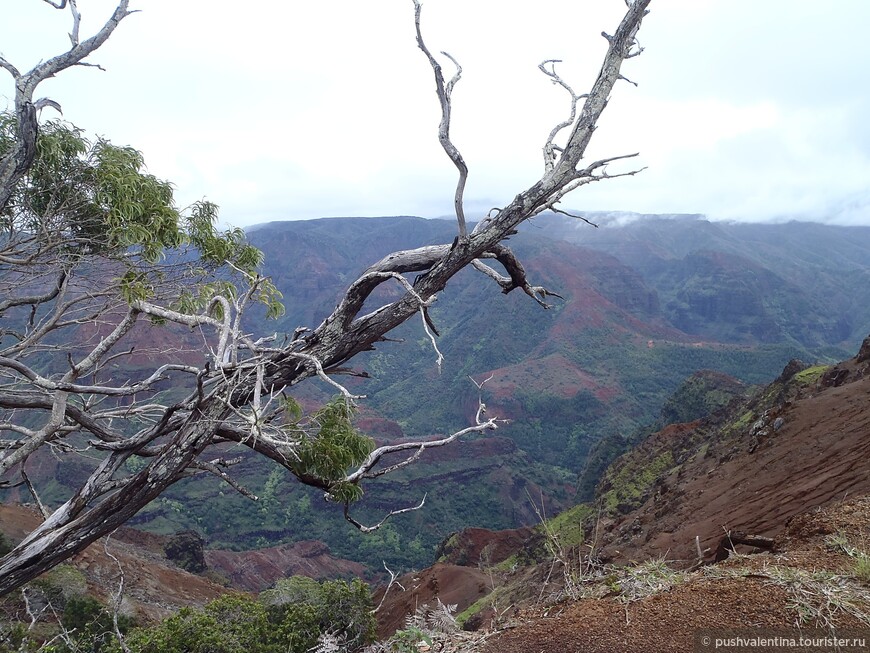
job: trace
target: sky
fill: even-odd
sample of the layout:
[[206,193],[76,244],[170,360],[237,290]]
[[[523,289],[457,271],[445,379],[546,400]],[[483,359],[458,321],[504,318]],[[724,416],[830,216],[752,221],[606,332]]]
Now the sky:
[[[339,216],[408,215],[435,217],[450,215],[457,173],[437,142],[439,111],[431,69],[415,43],[412,0],[247,0],[130,0],[139,12],[125,19],[108,42],[88,60],[105,68],[78,67],[42,84],[36,93],[61,103],[65,119],[93,134],[142,150],[151,173],[174,182],[181,206],[204,198],[221,205],[223,221],[240,227],[275,220]],[[866,50],[870,3],[865,0],[654,0],[638,38],[645,53],[625,64],[622,72],[638,86],[622,82],[616,88],[586,158],[591,159],[639,152],[639,156],[609,172],[647,167],[640,175],[592,184],[565,199],[562,206],[575,210],[705,214],[713,219],[782,221],[797,218],[844,224],[870,224],[870,57]],[[543,173],[542,146],[551,128],[568,115],[568,97],[536,69],[543,59],[560,59],[559,73],[579,94],[590,87],[607,46],[600,32],[613,32],[624,10],[623,0],[424,0],[423,31],[430,51],[447,51],[463,65],[463,77],[454,91],[452,138],[470,167],[465,210],[473,221],[536,182]],[[0,53],[22,70],[67,48],[70,17],[39,0],[0,0]],[[83,38],[95,32],[112,12],[112,0],[78,0]],[[0,106],[12,106],[13,79],[0,69]]]

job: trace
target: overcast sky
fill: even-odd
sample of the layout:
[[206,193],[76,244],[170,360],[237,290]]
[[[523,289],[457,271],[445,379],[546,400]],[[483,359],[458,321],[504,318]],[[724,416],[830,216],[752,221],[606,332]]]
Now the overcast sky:
[[[89,132],[144,151],[151,172],[174,182],[182,205],[203,197],[220,204],[225,221],[242,226],[266,221],[342,215],[449,215],[456,173],[437,143],[438,108],[431,71],[414,41],[412,0],[248,0],[131,0],[131,6],[143,11],[127,18],[91,60],[107,69],[76,68],[42,85],[38,94],[61,102],[65,118]],[[714,218],[747,220],[800,218],[870,225],[870,61],[866,48],[870,3],[864,0],[655,0],[639,36],[644,55],[627,63],[622,72],[640,85],[619,84],[594,139],[589,158],[641,152],[636,165],[649,167],[641,175],[588,186],[563,202],[568,208],[653,213],[704,213]],[[568,113],[567,97],[536,69],[542,59],[563,59],[559,71],[578,93],[589,89],[606,47],[600,31],[613,32],[625,7],[621,0],[425,0],[423,15],[424,34],[431,51],[448,50],[463,65],[464,75],[454,94],[453,139],[471,168],[466,203],[472,220],[535,182],[542,173],[541,145],[550,129]],[[69,14],[38,0],[0,0],[0,52],[22,70],[68,47]],[[112,12],[111,0],[79,0],[83,36],[92,34]],[[0,70],[0,103],[11,104],[12,79]]]

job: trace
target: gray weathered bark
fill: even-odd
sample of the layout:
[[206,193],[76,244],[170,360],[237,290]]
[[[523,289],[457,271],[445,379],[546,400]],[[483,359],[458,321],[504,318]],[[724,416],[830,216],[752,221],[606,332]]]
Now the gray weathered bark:
[[[436,60],[426,48],[419,30],[419,5],[415,2],[419,46],[432,64],[443,117],[438,136],[461,175],[456,197],[459,234],[454,243],[395,252],[368,268],[348,289],[336,309],[317,328],[296,338],[286,346],[273,348],[247,338],[227,315],[234,307],[223,297],[224,321],[206,315],[188,316],[142,302],[133,302],[129,317],[140,313],[215,330],[220,336],[219,353],[204,368],[163,370],[152,378],[154,382],[170,372],[195,377],[195,388],[186,399],[162,408],[150,425],[131,436],[111,429],[111,423],[90,414],[87,408],[64,400],[68,393],[138,396],[151,390],[151,380],[113,389],[71,383],[52,388],[45,379],[18,363],[5,366],[21,383],[38,385],[41,395],[29,397],[15,389],[0,393],[0,408],[28,408],[53,414],[51,433],[43,434],[44,442],[60,439],[68,432],[87,433],[95,447],[108,453],[84,486],[0,562],[0,595],[12,590],[111,532],[192,469],[209,468],[197,458],[216,442],[236,441],[290,469],[295,442],[272,429],[261,402],[310,377],[337,373],[358,353],[372,348],[396,327],[424,310],[459,271],[472,264],[497,282],[505,293],[519,287],[542,304],[549,292],[530,283],[520,262],[502,242],[524,221],[553,206],[574,188],[609,177],[605,165],[619,157],[595,161],[583,168],[579,165],[613,88],[620,79],[621,63],[637,53],[635,37],[651,0],[627,1],[627,12],[613,36],[606,36],[609,45],[601,70],[557,156],[552,133],[547,142],[550,153],[543,176],[494,215],[486,217],[468,234],[461,205],[465,171],[457,162],[462,160],[449,140],[450,91],[457,78],[445,85]],[[16,77],[16,105],[23,124],[17,146],[0,161],[0,211],[29,163],[36,131],[32,94],[37,82],[75,63],[98,47],[129,12],[125,0],[97,36],[22,76],[3,59],[0,64]],[[411,462],[426,448],[448,444],[465,433],[496,427],[496,421],[478,419],[478,423],[434,442],[411,442],[379,448],[342,481],[355,484],[385,472],[376,468],[385,455],[407,452]],[[381,283],[399,281],[406,290],[401,298],[360,316],[365,301]],[[140,472],[125,478],[120,472],[129,457],[137,455],[148,463]],[[509,275],[503,277],[481,261],[498,260]],[[302,482],[329,489],[321,479],[299,476]],[[29,431],[21,429],[25,436],[8,448],[28,447]],[[55,291],[44,289],[32,296],[34,304]],[[93,350],[91,357],[103,359],[111,352]],[[401,275],[419,272],[412,283]]]

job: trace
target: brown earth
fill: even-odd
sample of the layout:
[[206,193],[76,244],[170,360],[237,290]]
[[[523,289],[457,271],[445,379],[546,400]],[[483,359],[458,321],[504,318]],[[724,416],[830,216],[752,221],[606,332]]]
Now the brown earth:
[[[108,604],[113,593],[117,591],[120,577],[119,565],[124,577],[124,599],[122,611],[144,621],[155,621],[166,617],[185,606],[201,606],[227,592],[225,588],[206,578],[189,573],[169,563],[163,556],[161,538],[127,528],[120,528],[107,542],[105,538],[93,544],[84,551],[70,559],[69,563],[83,572],[87,580],[89,592]],[[0,508],[0,530],[14,541],[18,541],[38,526],[41,520],[39,514],[29,506],[2,504]]]
[[[673,425],[651,436],[622,463],[650,461],[665,453],[675,462],[646,490],[635,508],[601,518],[586,540],[600,553],[574,578],[573,594],[591,598],[553,604],[553,597],[567,594],[562,565],[547,563],[533,570],[502,571],[496,582],[505,591],[498,600],[509,607],[473,624],[490,628],[485,632],[456,636],[440,650],[494,653],[680,651],[709,651],[696,641],[704,628],[742,630],[742,635],[757,636],[765,629],[781,636],[796,636],[798,626],[804,634],[858,631],[870,643],[870,572],[859,573],[856,561],[870,553],[870,356],[870,338],[856,358],[836,366],[817,377],[792,377],[803,367],[789,366],[782,377],[734,412],[687,425]],[[635,561],[666,561],[671,568],[696,568],[690,572],[670,572],[677,580],[672,583],[654,579],[660,589],[641,597],[627,595],[621,583],[637,569]],[[726,534],[740,531],[773,540],[768,551],[741,546],[724,562],[713,564],[713,555]],[[467,554],[496,548],[501,539],[498,533],[461,533],[452,544],[466,565],[480,564]],[[697,569],[696,535],[704,550],[703,566]],[[542,575],[550,588],[541,590]],[[870,650],[866,646],[844,650]]]
[[[767,414],[728,437],[714,430],[715,440],[695,439],[696,452],[659,482],[653,494],[636,510],[600,525],[604,534],[602,553],[610,559],[624,562],[662,556],[672,560],[696,561],[695,536],[699,537],[703,548],[713,551],[726,531],[738,531],[771,537],[788,519],[808,509],[852,496],[870,493],[870,376],[867,363],[853,360],[830,369],[816,384],[795,390],[784,389]],[[642,446],[649,448],[648,456],[667,447],[678,456],[683,445],[673,427],[654,436]],[[690,439],[694,435],[688,431],[682,436]]]
[[[870,497],[861,497],[796,516],[776,539],[776,553],[732,556],[730,560],[689,572],[668,572],[669,576],[657,576],[638,567],[633,570],[608,565],[592,571],[578,583],[577,592],[592,598],[558,602],[538,601],[530,607],[515,611],[485,632],[438,635],[432,649],[446,653],[649,653],[673,653],[714,651],[716,637],[843,637],[864,638],[860,646],[801,646],[800,651],[867,651],[870,644],[870,578],[857,576],[858,546],[866,556],[870,526]],[[729,651],[792,650],[787,648],[718,648]],[[632,570],[642,582],[629,585]],[[710,645],[703,645],[704,635],[714,638]]]
[[481,528],[467,528],[447,539],[441,546],[436,555],[440,561],[452,564],[470,566],[498,564],[528,546],[530,542],[539,538],[536,530],[530,527],[497,531]]
[[533,528],[524,528],[496,531],[480,528],[469,528],[453,535],[443,543],[436,554],[439,562],[421,572],[415,572],[399,577],[384,599],[384,587],[379,587],[374,594],[374,604],[383,603],[377,613],[379,638],[387,637],[404,626],[405,618],[414,613],[417,607],[424,604],[432,606],[440,599],[444,604],[456,604],[458,614],[489,593],[499,579],[482,569],[500,563],[538,538]]
[[[168,538],[123,526],[113,534],[108,545],[109,553],[117,557],[124,572],[125,596],[128,602],[127,610],[149,620],[161,619],[184,606],[201,606],[229,591],[222,583],[227,582],[232,589],[256,593],[268,588],[278,579],[293,575],[303,575],[317,579],[364,576],[367,569],[361,564],[331,556],[327,544],[317,541],[305,541],[253,551],[238,552],[221,550],[206,550],[205,555],[207,563],[214,575],[206,577],[189,573],[177,567],[165,558],[163,547]],[[73,558],[69,563],[85,573],[90,589],[104,601],[117,589],[118,565],[106,551],[102,540]],[[20,541],[42,521],[34,507],[11,504],[0,504],[0,530],[13,541]]]
[[232,587],[257,593],[272,586],[278,579],[294,575],[302,575],[317,579],[344,577],[363,577],[366,572],[366,567],[358,563],[332,556],[327,545],[319,541],[301,541],[294,543],[252,551],[237,552],[224,550],[206,550],[205,555],[208,566],[229,580]]
[[[381,587],[374,593],[373,600],[375,604],[381,606],[377,613],[378,627],[378,638],[387,637],[404,626],[406,616],[414,613],[418,606],[425,604],[433,607],[439,600],[446,605],[456,605],[459,613],[481,598],[492,592],[492,578],[478,568],[441,563],[437,563],[421,572],[414,572],[401,576],[388,588]],[[383,599],[385,589],[389,590],[387,598]]]
[[[775,631],[781,636],[796,636],[799,625],[804,634],[831,635],[832,627],[842,634],[850,630],[865,637],[868,647],[841,650],[867,650],[870,645],[870,581],[854,578],[855,559],[835,543],[843,541],[865,547],[870,529],[870,497],[862,497],[796,516],[777,538],[777,553],[735,557],[725,562],[688,574],[672,588],[631,602],[616,597],[586,600],[536,609],[519,619],[516,626],[490,639],[482,650],[488,653],[537,653],[545,651],[596,653],[674,652],[714,650],[697,641],[708,629],[740,631],[749,636]],[[841,599],[848,595],[855,609],[844,608],[845,601],[829,603],[839,590]],[[828,597],[818,592],[818,579],[831,591]],[[805,650],[834,651],[834,647],[821,648]]]

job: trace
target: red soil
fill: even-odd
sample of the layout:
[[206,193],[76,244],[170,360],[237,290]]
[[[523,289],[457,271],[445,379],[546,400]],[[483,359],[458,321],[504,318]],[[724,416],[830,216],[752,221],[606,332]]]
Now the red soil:
[[[521,615],[512,628],[488,639],[485,646],[475,649],[487,653],[536,653],[554,651],[585,653],[661,653],[715,650],[700,644],[700,638],[711,629],[718,631],[738,631],[744,636],[775,634],[786,637],[831,635],[831,624],[840,636],[854,634],[865,637],[866,644],[870,645],[870,625],[843,610],[826,605],[823,598],[809,598],[803,621],[794,601],[796,584],[783,582],[774,570],[783,569],[818,577],[825,572],[841,574],[864,615],[870,613],[870,586],[854,577],[848,578],[855,560],[832,546],[826,536],[835,533],[857,543],[870,532],[870,499],[866,497],[797,516],[776,540],[779,552],[730,560],[717,567],[692,573],[684,581],[668,590],[629,603],[610,598],[581,600],[573,603],[537,608]],[[804,648],[800,650],[834,651],[834,647]],[[869,650],[865,647],[842,647],[846,651]],[[730,648],[725,650],[763,650]]]
[[294,575],[302,575],[317,579],[356,576],[365,576],[366,568],[361,564],[331,556],[327,544],[319,541],[302,541],[253,551],[238,552],[222,550],[207,550],[205,553],[208,566],[227,578],[233,587],[252,592],[259,592],[270,587],[276,580]]
[[850,496],[870,493],[870,386],[870,375],[865,376],[863,366],[851,363],[838,366],[848,374],[846,381],[835,387],[814,386],[790,403],[784,404],[777,416],[783,420],[780,428],[759,438],[751,438],[749,425],[737,438],[709,444],[706,454],[691,458],[664,480],[654,495],[639,509],[605,525],[607,532],[604,550],[616,560],[623,561],[667,555],[668,559],[692,561],[696,558],[694,540],[699,535],[703,548],[714,548],[727,529],[768,536],[777,532],[788,519],[808,509]]

